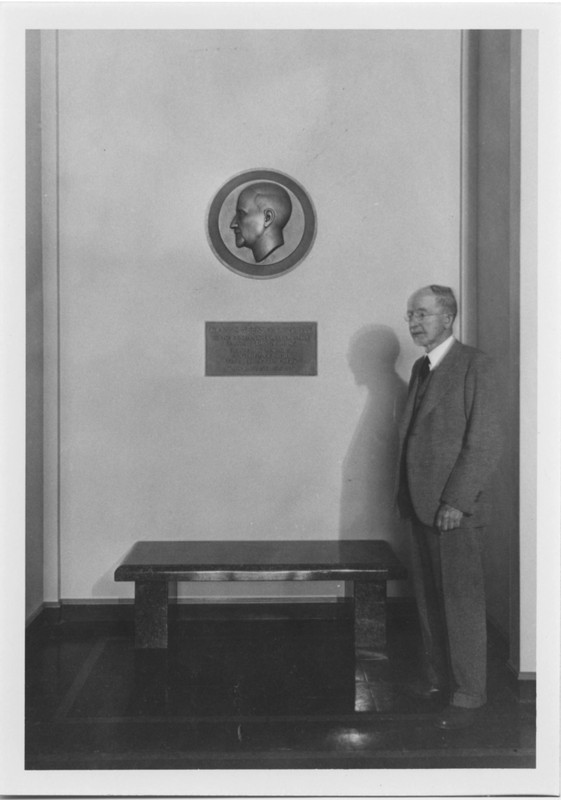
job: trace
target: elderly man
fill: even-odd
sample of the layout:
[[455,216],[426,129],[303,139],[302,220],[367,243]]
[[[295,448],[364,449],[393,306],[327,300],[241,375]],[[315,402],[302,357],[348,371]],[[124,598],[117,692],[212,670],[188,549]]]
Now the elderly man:
[[230,225],[235,234],[236,247],[247,247],[252,250],[256,262],[260,263],[274,251],[284,244],[283,230],[292,213],[292,203],[288,193],[281,185],[265,181],[252,184],[244,189],[238,197],[235,215]]
[[486,702],[486,610],[482,559],[487,483],[498,462],[501,448],[501,428],[498,396],[491,360],[481,352],[456,340],[452,334],[457,307],[452,289],[432,284],[419,290],[409,298],[406,316],[413,342],[424,348],[426,355],[414,363],[407,402],[401,426],[400,475],[398,502],[401,513],[412,521],[412,569],[425,657],[425,681],[407,687],[408,693],[428,699],[448,696],[449,703],[434,723],[443,730],[462,728],[471,725]]

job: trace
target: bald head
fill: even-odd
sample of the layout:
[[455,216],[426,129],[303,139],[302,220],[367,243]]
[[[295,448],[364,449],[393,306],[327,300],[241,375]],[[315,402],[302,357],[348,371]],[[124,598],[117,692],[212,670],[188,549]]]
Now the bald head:
[[416,298],[425,295],[432,296],[439,307],[444,312],[451,315],[454,320],[457,315],[457,303],[453,291],[450,287],[435,284],[431,284],[416,291],[413,296]]
[[253,199],[259,209],[263,212],[267,210],[271,210],[274,216],[273,222],[281,228],[287,224],[292,212],[292,203],[288,193],[281,185],[270,182],[260,182],[247,187],[241,194]]

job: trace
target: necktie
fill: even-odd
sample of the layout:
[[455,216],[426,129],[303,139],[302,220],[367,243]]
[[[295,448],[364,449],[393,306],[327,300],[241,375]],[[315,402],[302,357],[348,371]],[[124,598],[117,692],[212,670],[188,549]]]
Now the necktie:
[[420,368],[418,377],[419,385],[423,384],[430,373],[430,361],[428,356],[425,356]]
[[[417,377],[417,383],[413,408],[407,431],[405,438],[405,444],[403,448],[401,464],[402,476],[406,476],[406,471],[405,462],[408,438],[414,425],[418,410],[426,390],[430,373],[430,359],[426,355],[420,365]],[[402,481],[407,481],[407,477],[402,477]]]
[[413,415],[414,418],[416,414],[422,399],[425,393],[427,381],[430,374],[430,361],[427,355],[425,356],[419,370],[418,376]]

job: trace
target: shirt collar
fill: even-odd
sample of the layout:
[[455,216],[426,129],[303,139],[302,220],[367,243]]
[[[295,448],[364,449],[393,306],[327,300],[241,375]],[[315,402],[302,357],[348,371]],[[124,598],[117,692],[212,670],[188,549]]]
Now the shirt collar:
[[451,348],[455,341],[455,337],[452,335],[430,352],[426,354],[429,360],[431,370],[435,369]]

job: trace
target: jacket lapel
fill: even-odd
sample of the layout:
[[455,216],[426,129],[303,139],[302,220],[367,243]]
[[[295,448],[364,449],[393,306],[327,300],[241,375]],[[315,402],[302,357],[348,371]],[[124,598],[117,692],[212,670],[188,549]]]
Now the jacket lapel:
[[417,422],[427,415],[435,406],[441,402],[443,396],[460,381],[464,368],[463,345],[456,340],[449,351],[432,374],[430,380],[426,393],[418,410],[416,420]]

